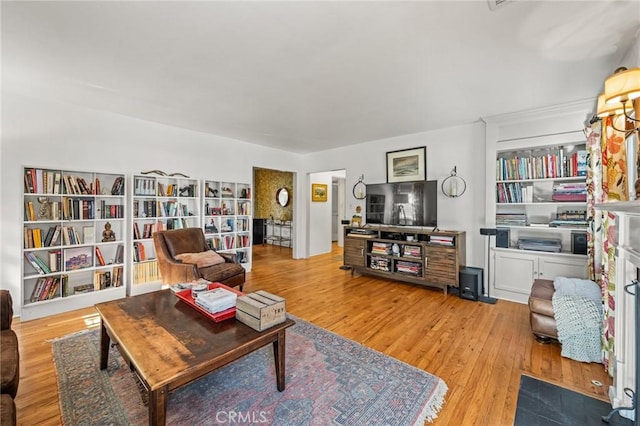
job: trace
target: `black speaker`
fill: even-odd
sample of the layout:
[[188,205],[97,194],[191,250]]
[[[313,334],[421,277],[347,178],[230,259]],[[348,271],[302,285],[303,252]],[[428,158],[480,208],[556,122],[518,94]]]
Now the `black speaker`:
[[459,294],[460,298],[477,301],[482,290],[483,276],[483,269],[474,267],[465,267],[460,269],[459,276]]
[[501,248],[509,248],[510,240],[510,230],[508,229],[497,229],[496,238],[496,247]]
[[497,231],[497,229],[495,228],[480,228],[480,234],[483,235],[496,235]]
[[575,232],[571,234],[571,245],[573,254],[578,254],[587,255],[587,234],[582,232]]

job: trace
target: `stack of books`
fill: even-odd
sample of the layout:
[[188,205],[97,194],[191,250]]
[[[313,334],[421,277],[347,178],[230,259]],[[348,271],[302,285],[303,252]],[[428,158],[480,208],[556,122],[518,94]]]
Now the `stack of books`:
[[429,243],[434,244],[440,245],[453,246],[454,244],[454,238],[453,236],[433,235],[429,237]]
[[587,187],[586,183],[561,183],[553,186],[553,192],[552,199],[553,201],[576,202],[581,202],[586,201],[587,195]]
[[496,213],[496,226],[527,226],[527,219],[526,214],[522,213]]
[[372,253],[377,254],[392,254],[392,244],[385,243],[379,242],[373,242],[371,250]]
[[236,306],[237,294],[223,288],[216,288],[211,290],[199,293],[197,298],[194,299],[196,304],[210,313],[214,313],[221,312]]
[[404,273],[412,275],[419,276],[422,274],[421,264],[412,262],[398,261],[396,265],[397,271],[398,272]]
[[403,255],[406,257],[421,258],[421,251],[419,246],[405,245],[404,247],[404,251]]

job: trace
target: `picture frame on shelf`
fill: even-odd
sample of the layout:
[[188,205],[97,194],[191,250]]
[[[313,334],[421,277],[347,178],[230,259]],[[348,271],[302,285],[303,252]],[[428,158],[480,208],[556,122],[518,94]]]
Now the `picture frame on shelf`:
[[315,202],[326,202],[328,198],[328,185],[326,184],[322,184],[312,183],[312,201]]
[[387,183],[414,181],[426,180],[426,147],[415,148],[386,152],[387,179]]

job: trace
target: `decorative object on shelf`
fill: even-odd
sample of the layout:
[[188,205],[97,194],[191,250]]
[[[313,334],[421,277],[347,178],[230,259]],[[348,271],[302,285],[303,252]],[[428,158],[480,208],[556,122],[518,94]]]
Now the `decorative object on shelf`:
[[40,204],[40,207],[38,213],[38,220],[46,220],[51,219],[51,202],[48,197],[38,197],[37,199]]
[[356,227],[361,227],[362,225],[362,219],[361,210],[362,212],[361,206],[356,206],[355,210],[355,214],[352,216],[351,225],[351,226]]
[[462,196],[466,190],[466,181],[461,177],[457,175],[457,166],[455,166],[451,171],[449,176],[442,181],[441,188],[443,194],[449,197],[454,198]]
[[312,201],[315,202],[326,202],[327,200],[327,196],[328,188],[327,184],[319,184],[313,183],[312,186]]
[[166,172],[159,170],[154,170],[146,171],[142,171],[139,173],[143,175],[152,174],[156,174],[162,176],[176,177],[177,176],[186,178],[190,177],[180,172],[176,172],[168,174]]
[[110,222],[106,222],[104,226],[104,230],[102,234],[102,242],[108,242],[115,241],[116,237],[115,238],[115,233],[111,230],[111,226]]
[[387,183],[426,180],[426,147],[415,148],[388,152],[386,154],[387,178]]
[[284,207],[288,205],[289,201],[289,194],[287,188],[283,187],[277,190],[276,195],[276,201],[280,206]]
[[490,296],[490,261],[491,263],[490,254],[490,241],[492,235],[497,235],[497,228],[480,228],[480,235],[487,235],[487,246],[486,255],[487,265],[486,286],[486,297],[483,290],[482,294],[479,296],[478,300],[485,303],[491,304],[495,304],[497,301],[497,299]]
[[364,182],[364,174],[358,178],[358,182],[354,185],[352,190],[354,198],[359,199],[357,200],[362,200],[366,198],[366,185]]

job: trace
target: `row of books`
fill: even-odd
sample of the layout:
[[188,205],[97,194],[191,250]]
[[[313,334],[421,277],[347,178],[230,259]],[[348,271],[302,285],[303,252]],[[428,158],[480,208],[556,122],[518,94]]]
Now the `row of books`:
[[512,183],[498,183],[496,187],[496,198],[498,203],[533,203],[533,186],[524,186],[517,182]]
[[239,244],[246,244],[243,246],[236,247],[236,239],[234,235],[229,235],[225,236],[214,236],[206,239],[208,245],[211,249],[216,250],[231,250],[237,248],[248,247],[250,242],[249,236],[238,236],[240,241],[244,241]]
[[114,259],[111,259],[107,262],[104,257],[100,248],[96,246],[95,249],[96,261],[99,266],[104,266],[108,263],[123,264],[124,260],[124,246],[121,244],[117,246]]
[[[165,189],[165,185],[163,183],[159,182],[157,184],[157,196],[178,197],[176,196],[189,197],[195,197],[196,195],[197,189],[195,184],[189,184],[181,188],[176,184],[168,184]],[[141,193],[136,195],[142,195]],[[148,195],[147,193],[143,195]]]
[[134,242],[133,245],[133,257],[135,262],[142,262],[148,260],[147,258],[146,249],[144,243],[138,242]]
[[153,260],[135,264],[132,266],[133,272],[133,284],[139,284],[158,280],[161,278],[158,266],[157,260]]
[[58,276],[37,278],[34,287],[30,296],[30,301],[33,302],[48,300],[55,298],[56,296],[60,296],[59,289],[68,286],[68,275],[60,275]]
[[[89,183],[82,177],[72,175],[64,174],[60,172],[34,168],[26,168],[24,178],[24,187],[25,193],[38,194],[64,194],[87,195],[102,195],[102,190],[99,178],[96,177],[94,181]],[[119,176],[114,179],[111,190],[111,195],[124,195],[125,179],[123,176]]]
[[146,239],[151,238],[155,232],[163,231],[166,227],[165,222],[159,220],[153,223],[143,223],[143,230],[141,234],[138,223],[134,221],[133,228],[133,235],[134,239]]
[[147,201],[134,200],[133,206],[134,208],[134,218],[168,217],[193,216],[187,203],[178,203],[176,200],[160,201],[145,200]]
[[94,276],[94,290],[100,290],[113,287],[121,287],[123,284],[123,276],[124,272],[123,267],[116,267],[111,271],[107,271],[101,270],[95,271]]
[[[36,213],[33,201],[25,201],[24,217],[26,221],[48,220],[92,220],[96,218],[96,204],[94,199],[84,199],[68,198],[64,197],[61,201],[52,201],[40,202],[37,215]],[[120,204],[106,204],[106,200],[101,200],[100,205],[99,216],[103,219],[124,217],[124,205]]]
[[496,164],[496,180],[519,180],[585,176],[586,176],[586,150],[579,150],[567,156],[567,154],[561,148],[555,152],[541,155],[531,155],[524,157],[502,158],[498,158]]
[[169,197],[173,196],[175,197],[179,196],[184,197],[197,197],[197,185],[194,183],[187,184],[182,187],[176,184],[165,184],[161,182],[157,182],[157,191],[156,188],[156,180],[152,178],[146,178],[136,177],[134,181],[134,195],[139,196],[164,196]]

